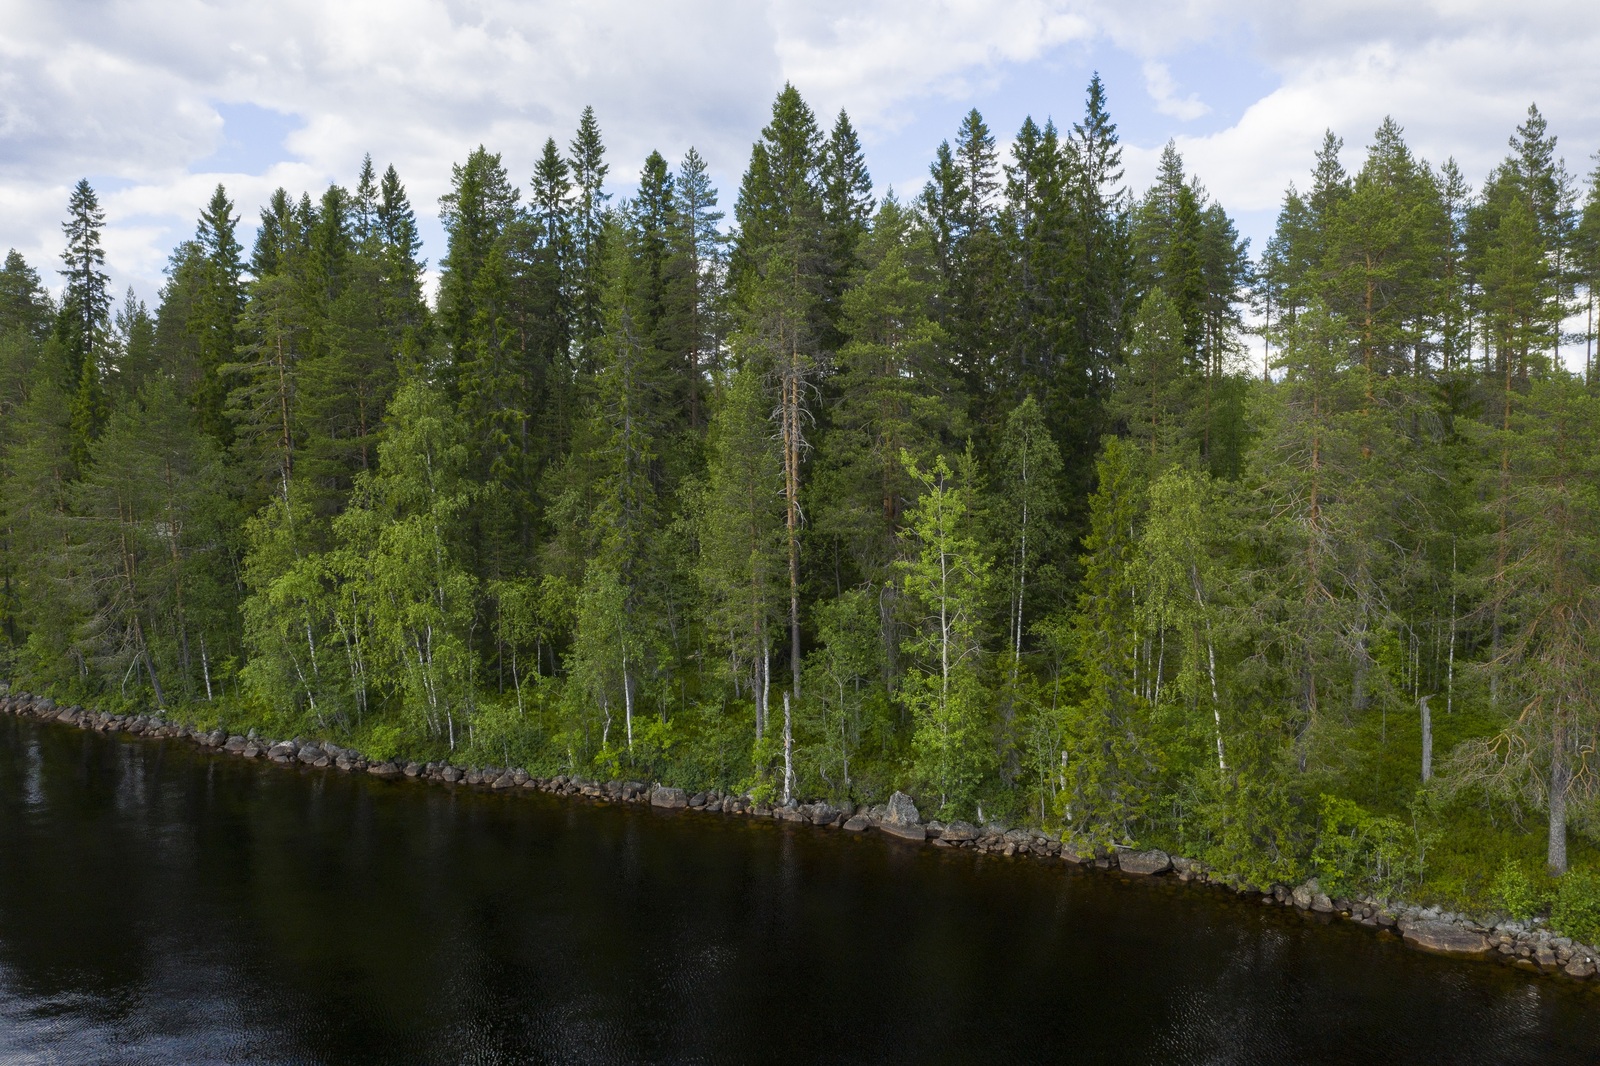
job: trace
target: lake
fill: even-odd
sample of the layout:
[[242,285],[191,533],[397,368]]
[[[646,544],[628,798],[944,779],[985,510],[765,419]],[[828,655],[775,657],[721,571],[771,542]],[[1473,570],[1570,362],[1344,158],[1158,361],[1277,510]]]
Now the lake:
[[203,754],[182,741],[149,741],[0,716],[0,1063],[207,1063],[1539,1063],[1600,1061],[1600,989],[1420,954],[1368,930],[1173,882],[1142,882],[1054,863],[908,845],[881,836],[646,807],[595,805],[529,792],[508,794],[269,765]]

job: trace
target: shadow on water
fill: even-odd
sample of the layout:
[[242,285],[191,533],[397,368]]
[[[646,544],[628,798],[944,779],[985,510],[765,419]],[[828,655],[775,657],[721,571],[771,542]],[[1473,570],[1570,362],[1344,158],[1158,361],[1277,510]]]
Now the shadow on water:
[[106,736],[0,718],[0,1060],[9,1063],[521,1063],[1186,1062],[1201,1063],[1590,1063],[1600,1060],[1600,995],[1589,988],[1420,955],[1367,931],[1200,890],[774,823],[463,790],[216,759],[179,744]]

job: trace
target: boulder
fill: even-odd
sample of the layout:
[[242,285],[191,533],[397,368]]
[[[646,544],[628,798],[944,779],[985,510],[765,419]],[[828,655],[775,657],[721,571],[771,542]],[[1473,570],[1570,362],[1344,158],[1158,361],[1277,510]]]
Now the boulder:
[[509,772],[505,772],[493,780],[491,787],[496,790],[508,789],[514,787],[516,783],[514,776]]
[[367,771],[370,774],[381,777],[394,777],[399,776],[401,772],[399,767],[392,761],[386,761],[370,765]]
[[868,816],[858,814],[852,816],[845,821],[843,828],[848,831],[855,832],[862,832],[868,829],[872,826],[873,822]]
[[1577,978],[1587,978],[1595,975],[1596,969],[1594,961],[1587,956],[1575,954],[1563,969],[1567,975]]
[[652,806],[672,809],[687,807],[688,798],[683,789],[668,787],[659,787],[651,791],[650,800]]
[[813,825],[824,826],[832,823],[839,813],[832,805],[825,802],[818,802],[810,807],[809,816]]
[[1159,849],[1150,849],[1142,851],[1128,851],[1120,853],[1118,857],[1119,867],[1123,872],[1136,875],[1155,875],[1165,873],[1172,868],[1171,858],[1167,853]]
[[911,826],[920,826],[921,818],[913,800],[905,793],[897,791],[889,799],[883,818],[884,823],[902,827]]
[[979,832],[975,826],[967,822],[958,820],[949,823],[942,828],[940,838],[954,843],[971,841],[977,839]]
[[1312,878],[1292,890],[1291,897],[1294,906],[1303,910],[1310,910],[1322,913],[1331,913],[1333,909],[1332,901],[1321,889],[1316,879]]
[[1401,928],[1404,939],[1415,946],[1427,951],[1448,955],[1468,957],[1483,957],[1490,953],[1493,945],[1483,934],[1452,923],[1431,919],[1422,919],[1404,923]]
[[885,833],[898,838],[911,841],[922,842],[926,840],[926,832],[925,827],[917,823],[907,824],[886,820],[879,823],[879,828]]

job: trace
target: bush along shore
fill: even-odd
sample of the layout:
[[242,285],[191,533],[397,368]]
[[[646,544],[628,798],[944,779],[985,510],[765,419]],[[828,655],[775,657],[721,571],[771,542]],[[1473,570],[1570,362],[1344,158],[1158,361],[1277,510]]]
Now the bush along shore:
[[852,832],[874,831],[904,841],[985,854],[1055,860],[1136,877],[1170,876],[1184,883],[1215,886],[1271,904],[1344,919],[1399,938],[1417,949],[1462,959],[1497,961],[1534,973],[1580,980],[1593,979],[1600,964],[1600,949],[1552,932],[1539,917],[1521,921],[1495,916],[1474,916],[1388,900],[1330,898],[1314,878],[1297,885],[1255,885],[1209,867],[1206,863],[1154,849],[1105,848],[1086,853],[1042,830],[923,819],[911,797],[897,790],[885,804],[844,809],[825,802],[773,804],[715,791],[690,793],[681,788],[630,781],[594,781],[578,775],[535,776],[520,768],[455,766],[441,761],[372,760],[355,750],[315,739],[265,739],[252,730],[242,735],[170,721],[162,714],[117,714],[58,704],[50,698],[24,694],[0,694],[0,712],[102,733],[123,733],[155,739],[187,740],[208,751],[271,763],[478,787],[495,791],[526,789],[569,797],[778,820]]

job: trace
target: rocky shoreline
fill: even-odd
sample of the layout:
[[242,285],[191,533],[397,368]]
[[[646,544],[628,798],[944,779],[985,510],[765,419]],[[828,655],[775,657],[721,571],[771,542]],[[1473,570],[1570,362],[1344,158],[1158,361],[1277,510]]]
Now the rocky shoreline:
[[1211,870],[1205,863],[1155,850],[1106,850],[1087,855],[1037,829],[923,820],[910,797],[897,791],[886,804],[845,810],[824,802],[772,805],[718,792],[689,793],[682,789],[628,781],[596,782],[572,774],[540,779],[519,768],[459,767],[442,762],[371,761],[357,751],[314,740],[267,740],[253,730],[242,736],[170,722],[161,715],[117,715],[73,706],[61,707],[45,696],[0,694],[0,713],[60,723],[95,732],[187,740],[204,749],[241,758],[367,774],[383,778],[409,778],[495,790],[526,789],[558,795],[784,821],[854,832],[871,831],[929,846],[1064,862],[1141,877],[1172,877],[1181,882],[1218,886],[1269,905],[1291,907],[1357,923],[1384,935],[1396,935],[1417,949],[1464,959],[1497,961],[1526,971],[1576,980],[1593,979],[1600,964],[1600,950],[1553,933],[1540,921],[1483,920],[1439,910],[1366,898],[1334,900],[1312,879],[1300,885],[1254,886]]

